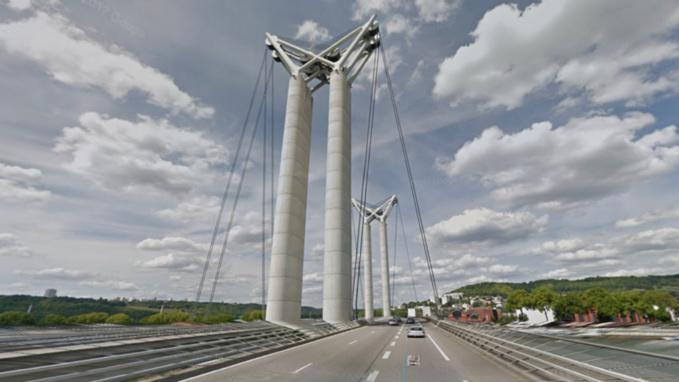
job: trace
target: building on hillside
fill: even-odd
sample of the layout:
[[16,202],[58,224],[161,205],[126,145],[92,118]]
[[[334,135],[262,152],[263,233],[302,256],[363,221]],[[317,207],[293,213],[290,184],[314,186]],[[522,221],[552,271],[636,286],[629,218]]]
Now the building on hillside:
[[463,293],[459,292],[449,292],[451,293],[446,293],[441,296],[441,303],[445,305],[449,303],[453,303],[459,301],[464,297]]
[[50,289],[46,289],[44,293],[44,297],[52,298],[57,297],[57,290],[52,288],[48,288]]

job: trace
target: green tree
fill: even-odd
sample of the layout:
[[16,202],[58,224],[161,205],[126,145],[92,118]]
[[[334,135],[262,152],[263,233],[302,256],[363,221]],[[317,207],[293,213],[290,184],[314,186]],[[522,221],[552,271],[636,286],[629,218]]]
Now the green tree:
[[517,310],[520,310],[521,314],[523,314],[523,308],[526,307],[529,302],[529,293],[522,289],[517,289],[509,293],[505,306],[509,312],[513,313]]
[[553,308],[556,316],[558,320],[568,321],[572,320],[574,315],[584,313],[585,309],[583,305],[582,299],[582,295],[577,292],[572,293],[567,293],[557,296],[553,304]]
[[47,314],[40,320],[39,324],[45,326],[55,326],[64,325],[67,323],[67,319],[65,316],[58,314]]
[[10,326],[31,325],[35,324],[33,317],[29,314],[24,312],[16,311],[7,311],[9,312],[0,313],[0,326]]
[[247,321],[262,320],[263,318],[262,311],[260,310],[253,310],[255,309],[247,311],[242,317],[242,320]]
[[206,317],[202,316],[196,319],[195,321],[199,323],[210,324],[226,323],[234,320],[233,316],[223,313],[218,313],[216,314],[211,314],[210,316]]
[[128,314],[122,313],[118,313],[112,315],[107,318],[105,322],[109,324],[124,325],[128,325],[132,324],[132,321]]
[[189,321],[190,317],[188,313],[181,311],[169,311],[162,313],[157,313],[142,319],[142,324],[164,325],[179,322],[185,322]]
[[557,295],[551,287],[542,286],[533,290],[528,298],[530,307],[537,310],[542,311],[545,315],[546,321],[548,318],[547,311],[552,307],[554,303],[557,298]]
[[73,324],[93,324],[104,323],[108,317],[108,314],[104,312],[92,312],[88,313],[85,313],[69,317],[67,322]]

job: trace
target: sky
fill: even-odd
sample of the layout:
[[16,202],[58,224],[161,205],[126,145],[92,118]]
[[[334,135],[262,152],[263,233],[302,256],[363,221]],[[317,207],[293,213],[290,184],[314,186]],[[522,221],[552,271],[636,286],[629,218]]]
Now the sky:
[[[260,1],[1,0],[0,5],[0,288],[0,294],[42,294],[45,288],[57,288],[60,295],[176,299],[193,299],[250,95],[264,51],[264,32],[292,39],[313,49],[376,15],[390,67],[437,281],[442,292],[473,282],[679,273],[679,106],[679,7],[672,0],[530,1],[515,2],[446,0]],[[413,282],[420,300],[432,294],[386,85],[382,74],[378,82],[374,139],[367,200],[375,202],[397,194],[404,227],[393,214],[389,228],[397,302],[414,300]],[[216,295],[217,301],[260,301],[262,136],[256,139]],[[303,304],[321,305],[327,105],[327,86],[314,93]],[[352,193],[360,193],[369,99],[369,69],[365,69],[352,87]],[[288,74],[281,65],[274,65],[275,158],[280,155]],[[376,300],[380,299],[378,259],[374,259]],[[378,253],[376,228],[373,253]]]

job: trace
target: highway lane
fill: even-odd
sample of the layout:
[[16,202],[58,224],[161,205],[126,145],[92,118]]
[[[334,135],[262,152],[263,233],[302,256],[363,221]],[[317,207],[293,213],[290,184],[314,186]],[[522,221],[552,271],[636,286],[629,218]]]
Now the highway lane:
[[[407,327],[367,326],[239,364],[185,380],[194,382],[243,381],[364,381],[370,382],[395,381],[470,381],[527,381],[526,377],[487,357],[472,347],[433,325],[425,324],[427,337],[420,339],[406,337]],[[419,364],[408,365],[409,356],[419,357]]]

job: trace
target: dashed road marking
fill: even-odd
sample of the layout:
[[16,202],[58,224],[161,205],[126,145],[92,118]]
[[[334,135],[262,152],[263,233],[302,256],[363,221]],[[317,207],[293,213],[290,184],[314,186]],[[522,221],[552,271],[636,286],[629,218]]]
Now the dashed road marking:
[[357,342],[357,340],[352,340],[354,341],[349,342],[349,345],[351,345]]
[[391,351],[386,351],[383,356],[382,359],[389,359],[390,355],[391,355]]
[[377,378],[378,374],[379,376],[379,371],[377,370],[375,370],[371,373],[370,373],[366,379],[366,382],[375,382]]
[[400,338],[399,335],[397,335],[393,338],[398,339]]
[[370,331],[370,334],[374,334],[376,332],[374,331]]
[[390,343],[390,346],[393,346],[391,347],[395,346],[396,342],[394,341]]
[[311,366],[312,364],[313,363],[309,363],[299,368],[292,372],[292,374],[297,374],[303,370]]
[[427,336],[429,339],[433,344],[446,361],[450,361],[450,359],[443,351],[440,347],[433,339],[430,334],[429,336]]

